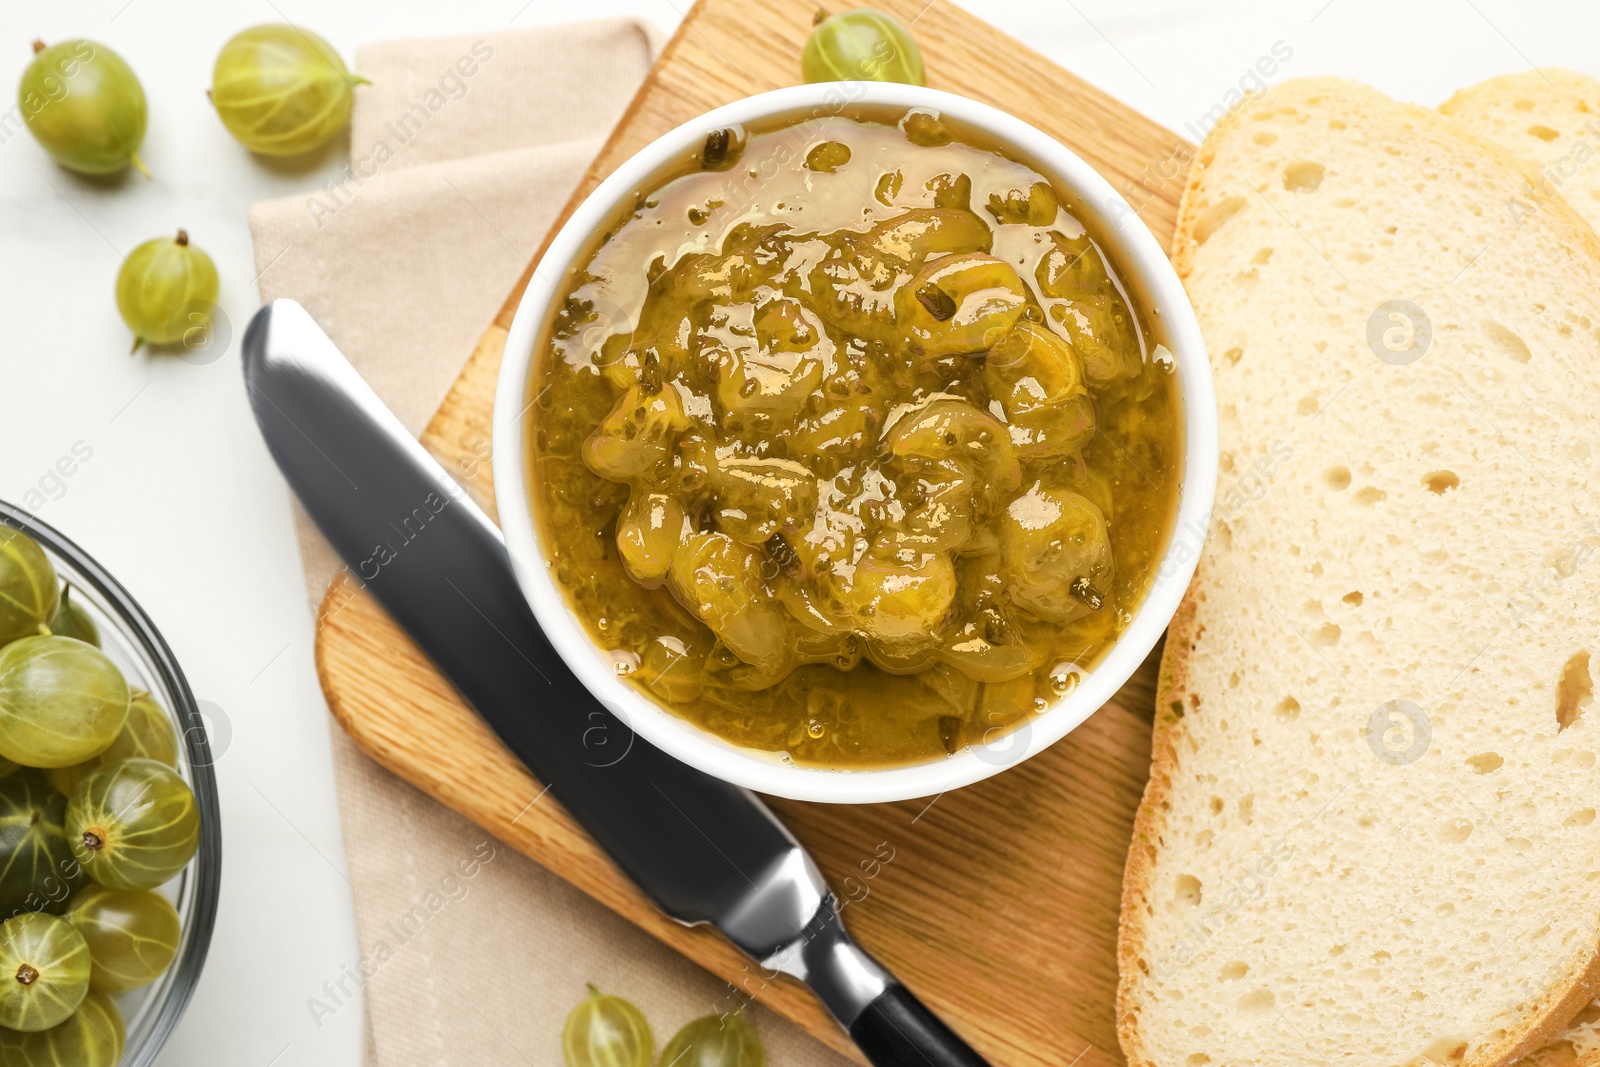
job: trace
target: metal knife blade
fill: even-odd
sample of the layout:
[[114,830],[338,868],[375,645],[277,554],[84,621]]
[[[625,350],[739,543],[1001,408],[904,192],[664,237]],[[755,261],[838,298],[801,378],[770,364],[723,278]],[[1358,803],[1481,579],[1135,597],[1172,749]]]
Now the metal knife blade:
[[971,1067],[984,1063],[844,933],[832,894],[806,851],[753,794],[696,771],[636,737],[577,680],[545,638],[516,582],[498,529],[385,407],[303,308],[292,300],[277,300],[257,313],[243,337],[243,370],[249,398],[269,450],[303,505],[340,556],[510,749],[662,912],[685,924],[712,923],[752,959],[807,982],[875,1064],[911,1063]]

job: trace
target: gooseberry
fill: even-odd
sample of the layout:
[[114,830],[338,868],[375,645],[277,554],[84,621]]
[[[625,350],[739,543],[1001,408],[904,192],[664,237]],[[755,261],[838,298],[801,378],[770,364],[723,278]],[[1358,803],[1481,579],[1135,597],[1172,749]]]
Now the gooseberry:
[[603,994],[591,983],[590,995],[569,1013],[563,1029],[563,1052],[567,1067],[650,1067],[654,1048],[653,1036],[642,1012],[630,1002],[620,997]]
[[20,914],[0,925],[0,1026],[23,1032],[41,1032],[67,1021],[87,996],[92,962],[84,936],[65,920],[45,914]]
[[113,174],[131,165],[149,178],[149,173],[137,155],[147,130],[147,100],[138,78],[124,60],[105,45],[85,40],[71,40],[47,47],[40,41],[34,42],[35,57],[24,72],[18,91],[19,106],[25,123],[37,141],[60,165],[90,175]]
[[59,602],[59,588],[54,568],[46,554],[32,538],[11,527],[0,525],[0,646],[22,637],[40,634],[45,626],[57,613]]
[[65,837],[64,823],[66,800],[33,771],[23,771],[0,781],[0,916],[39,911],[60,912],[82,878]]
[[308,152],[330,141],[348,122],[353,106],[353,88],[367,80],[352,75],[333,47],[320,36],[287,24],[263,24],[242,31],[225,44],[216,61],[210,98],[228,132],[252,151],[271,156],[291,156]]
[[199,347],[210,333],[219,291],[219,278],[213,261],[205,252],[190,244],[187,232],[180,229],[175,238],[157,238],[139,245],[125,260],[116,279],[116,296],[119,312],[135,337],[134,351],[143,344],[181,344],[190,350]]
[[827,17],[823,12],[802,52],[802,73],[808,83],[835,81],[878,81],[925,85],[925,68],[920,51],[909,30],[894,17],[872,8],[858,8]]
[[182,922],[174,906],[164,896],[148,890],[130,891],[91,886],[75,897],[65,917],[86,940],[92,961],[91,988],[108,993],[120,993],[146,986],[165,972],[178,952]]
[[69,1064],[75,1067],[116,1067],[122,1056],[126,1040],[125,1025],[119,1010],[110,997],[91,989],[77,1010],[65,1021],[52,1028],[36,1032],[25,1032],[0,1029],[0,1063],[22,1067],[58,1067]]
[[77,861],[92,880],[113,889],[154,889],[186,867],[198,848],[200,821],[194,795],[182,778],[171,768],[154,760],[134,758],[101,767],[78,784],[68,801],[65,830]]
[[129,689],[118,667],[98,648],[75,639],[56,636],[34,636],[15,641],[0,650],[0,755],[29,767],[48,768],[70,766],[103,752],[112,742],[125,723],[130,701]]
[[71,587],[67,586],[61,589],[59,607],[48,625],[50,631],[53,635],[74,638],[97,647],[101,644],[98,628],[86,612],[70,599]]
[[659,1062],[677,1067],[766,1067],[766,1056],[756,1029],[739,1010],[730,1014],[705,1016],[689,1022],[665,1045]]

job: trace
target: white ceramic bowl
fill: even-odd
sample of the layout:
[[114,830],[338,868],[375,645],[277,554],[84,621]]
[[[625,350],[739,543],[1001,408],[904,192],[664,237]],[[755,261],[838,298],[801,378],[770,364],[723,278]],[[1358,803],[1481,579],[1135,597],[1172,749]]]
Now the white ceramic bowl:
[[[671,131],[624,163],[581,204],[551,243],[522,299],[507,340],[494,409],[493,470],[500,521],[519,582],[549,640],[591,692],[644,739],[708,774],[762,793],[802,800],[845,803],[885,802],[927,796],[980,781],[1048,747],[1086,720],[1114,694],[1146,657],[1171,619],[1192,574],[1213,502],[1218,450],[1214,393],[1202,337],[1185,293],[1160,244],[1111,186],[1075,154],[1037,129],[988,105],[936,90],[889,83],[830,83],[779,89],[727,105]],[[1072,206],[1104,246],[1135,299],[1148,311],[1175,359],[1184,423],[1183,474],[1174,531],[1154,587],[1122,636],[1074,690],[1037,715],[991,742],[923,763],[882,769],[834,770],[790,764],[772,753],[736,746],[665,710],[616,676],[612,659],[592,642],[552,577],[530,509],[527,443],[530,379],[541,338],[573,264],[622,204],[671,162],[691,157],[712,130],[788,114],[834,114],[874,105],[929,108],[991,136],[1080,198]]]

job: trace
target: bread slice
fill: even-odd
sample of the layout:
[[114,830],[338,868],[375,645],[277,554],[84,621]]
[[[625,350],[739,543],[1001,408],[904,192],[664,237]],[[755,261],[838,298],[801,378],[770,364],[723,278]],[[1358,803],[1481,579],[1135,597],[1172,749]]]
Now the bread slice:
[[1594,228],[1600,231],[1600,79],[1567,70],[1546,68],[1490,78],[1456,94],[1440,107],[1441,112],[1473,134],[1496,143],[1517,156],[1534,163],[1538,171],[1516,202],[1507,205],[1507,212],[1523,214],[1560,195]]
[[1135,1067],[1397,1067],[1406,1063],[1496,1067],[1544,1045],[1594,996],[1600,983],[1600,705],[1593,704],[1590,653],[1600,650],[1600,515],[1591,475],[1600,457],[1600,424],[1592,415],[1600,353],[1600,240],[1559,198],[1514,222],[1504,210],[1530,173],[1513,158],[1428,110],[1399,104],[1358,83],[1313,78],[1280,84],[1218,125],[1199,152],[1183,199],[1174,254],[1213,355],[1223,464],[1209,545],[1167,642],[1158,699],[1151,780],[1137,819],[1125,877],[1120,945],[1119,1038]]
[[[1539,175],[1516,208],[1520,213],[1559,194],[1596,230],[1600,230],[1600,106],[1600,79],[1567,70],[1547,68],[1494,77],[1457,93],[1439,109],[1468,132],[1494,142],[1538,168]],[[1568,1027],[1547,1044],[1524,1059],[1525,1067],[1600,1067],[1600,1000],[1585,1007]]]

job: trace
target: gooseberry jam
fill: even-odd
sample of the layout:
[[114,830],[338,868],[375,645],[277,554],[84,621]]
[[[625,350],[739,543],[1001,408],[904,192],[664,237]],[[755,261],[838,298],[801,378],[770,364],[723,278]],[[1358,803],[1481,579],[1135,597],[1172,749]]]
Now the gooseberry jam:
[[995,739],[1069,691],[1123,631],[1151,585],[1174,519],[1182,433],[1172,366],[1114,265],[1074,211],[1071,194],[1035,167],[932,112],[863,110],[711,132],[701,154],[658,176],[575,266],[535,356],[528,443],[535,518],[556,580],[597,645],[611,652],[618,672],[655,701],[725,739],[816,766],[865,767],[917,762]]

